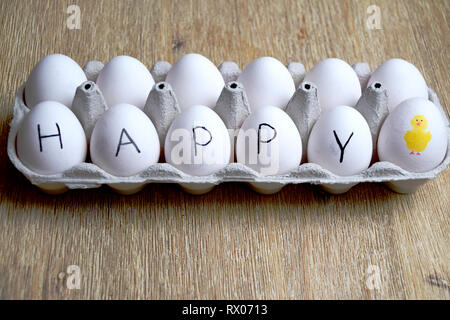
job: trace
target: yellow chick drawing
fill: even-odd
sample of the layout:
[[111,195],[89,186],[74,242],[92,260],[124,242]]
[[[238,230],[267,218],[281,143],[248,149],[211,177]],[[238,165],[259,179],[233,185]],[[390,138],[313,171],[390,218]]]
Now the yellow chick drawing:
[[425,149],[432,136],[430,132],[425,132],[428,126],[427,119],[422,115],[416,115],[411,121],[412,130],[408,130],[404,136],[404,140],[405,140],[407,148],[411,150],[410,155],[415,155],[413,154],[420,155]]

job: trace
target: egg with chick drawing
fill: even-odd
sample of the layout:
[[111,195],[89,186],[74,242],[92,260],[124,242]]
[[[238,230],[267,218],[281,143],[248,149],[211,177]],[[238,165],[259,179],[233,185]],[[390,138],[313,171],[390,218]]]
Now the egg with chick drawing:
[[446,127],[439,109],[429,100],[421,98],[411,98],[400,103],[388,116],[382,126],[378,139],[378,154],[380,161],[389,161],[408,171],[415,172],[426,172],[438,166],[443,160],[447,151],[448,140]]

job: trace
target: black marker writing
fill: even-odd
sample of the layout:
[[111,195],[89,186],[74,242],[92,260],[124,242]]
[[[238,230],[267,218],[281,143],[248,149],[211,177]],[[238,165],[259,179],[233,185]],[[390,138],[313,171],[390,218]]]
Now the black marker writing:
[[339,147],[341,152],[340,155],[340,163],[342,163],[343,162],[344,152],[345,149],[353,135],[353,131],[351,134],[344,145],[343,147],[342,145],[339,138],[338,138],[337,134],[335,130],[333,130],[334,135],[337,143]]
[[41,135],[40,126],[40,124],[37,124],[38,136],[39,140],[40,152],[43,152],[42,141],[42,139],[46,138],[55,137],[59,137],[59,140],[61,149],[63,149],[63,146],[61,132],[58,123],[55,123],[57,128],[58,133],[57,134],[47,135]]
[[[141,152],[138,147],[134,141],[130,136],[127,131],[126,131],[124,127],[121,132],[120,139],[117,149],[116,154],[115,156],[117,157],[119,153],[121,146],[124,145],[133,144],[139,154]],[[128,139],[128,141],[126,142],[122,142],[122,139],[124,132]]]
[[[260,123],[258,129],[258,141],[257,152],[259,155],[260,151],[260,143],[268,143],[272,141],[277,135],[277,133],[276,129],[272,126],[266,123]],[[273,130],[273,134],[272,138],[271,138],[267,140],[261,140],[260,135],[261,130],[262,126],[266,126],[271,128]]]
[[[212,135],[208,129],[206,127],[202,126],[197,126],[192,129],[193,133],[194,144],[195,154],[196,157],[197,153],[197,145],[204,146],[208,145],[212,140]],[[196,137],[196,131],[197,129],[201,129],[207,132],[208,132],[209,136],[210,136],[209,140],[205,143],[202,144],[202,143],[197,142]]]

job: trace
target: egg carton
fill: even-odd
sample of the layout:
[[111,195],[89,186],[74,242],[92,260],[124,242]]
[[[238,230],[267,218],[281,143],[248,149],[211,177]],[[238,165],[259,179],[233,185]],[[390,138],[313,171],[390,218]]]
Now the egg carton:
[[[374,154],[371,166],[357,175],[347,176],[338,176],[314,163],[303,163],[306,159],[304,154],[302,164],[290,172],[282,175],[265,176],[240,163],[231,163],[221,170],[208,176],[192,176],[181,171],[169,164],[163,162],[155,164],[135,175],[127,177],[114,176],[92,163],[86,162],[75,166],[59,174],[43,175],[32,171],[23,165],[17,155],[15,146],[16,134],[22,120],[29,110],[24,101],[25,82],[17,91],[13,108],[14,115],[10,125],[7,150],[9,158],[16,168],[26,176],[29,181],[49,193],[59,193],[72,189],[82,189],[97,188],[105,183],[122,194],[130,194],[138,191],[149,183],[177,183],[189,193],[203,194],[222,182],[246,182],[255,190],[264,194],[275,193],[287,184],[309,183],[322,186],[326,191],[336,194],[346,192],[353,186],[362,182],[382,182],[397,193],[411,193],[427,181],[434,178],[450,164],[450,129],[448,120],[435,92],[429,88],[429,98],[439,109],[446,124],[449,143],[445,159],[439,166],[427,172],[419,173],[409,172],[390,162],[377,162],[376,149],[376,141],[381,126],[388,113],[386,89],[379,83],[373,83],[364,91],[355,108],[362,114],[369,124],[373,140]],[[318,99],[316,86],[312,83],[303,81],[305,69],[300,62],[292,62],[286,65],[293,78],[297,89],[285,109],[295,123],[301,135],[303,148],[306,152],[307,140],[310,132],[321,111]],[[171,66],[167,61],[158,61],[151,69],[151,73],[156,83],[149,94],[144,110],[154,123],[163,147],[165,136],[172,121],[180,111],[175,94],[170,85],[164,81]],[[226,84],[217,102],[215,110],[222,119],[233,137],[244,120],[251,113],[243,86],[236,81],[241,71],[235,62],[224,62],[218,66]],[[95,82],[98,74],[104,66],[100,61],[89,61],[84,68],[88,81],[78,87],[73,102],[72,109],[80,121],[89,139],[96,121],[107,108],[101,92]],[[371,72],[367,63],[358,63],[352,66],[359,78],[362,88],[366,88]]]

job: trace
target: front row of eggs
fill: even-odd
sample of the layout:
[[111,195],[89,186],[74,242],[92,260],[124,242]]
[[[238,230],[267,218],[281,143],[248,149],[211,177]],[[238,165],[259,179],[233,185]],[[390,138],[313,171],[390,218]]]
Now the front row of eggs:
[[[48,175],[62,172],[85,161],[87,152],[87,140],[81,124],[71,110],[57,101],[45,101],[38,104],[26,115],[17,133],[17,153],[24,165],[35,172]],[[446,127],[439,111],[433,103],[420,97],[403,101],[387,118],[380,131],[377,147],[380,160],[391,162],[410,172],[424,172],[432,169],[441,163],[447,151],[447,136]],[[144,112],[137,107],[129,104],[118,104],[108,109],[96,123],[90,141],[90,154],[92,162],[114,176],[132,176],[158,162],[161,150],[157,133],[152,122]],[[164,149],[166,161],[185,173],[196,176],[210,175],[224,168],[233,158],[231,154],[233,133],[228,131],[220,117],[211,109],[205,106],[195,105],[182,111],[172,123],[167,134]],[[278,107],[266,106],[258,109],[249,116],[238,131],[235,148],[237,161],[264,175],[285,174],[293,170],[300,164],[303,150],[300,136],[296,126],[289,116]],[[372,139],[368,123],[356,109],[346,106],[336,106],[324,113],[315,124],[310,133],[307,150],[307,160],[341,176],[354,175],[369,167],[372,156]]]

